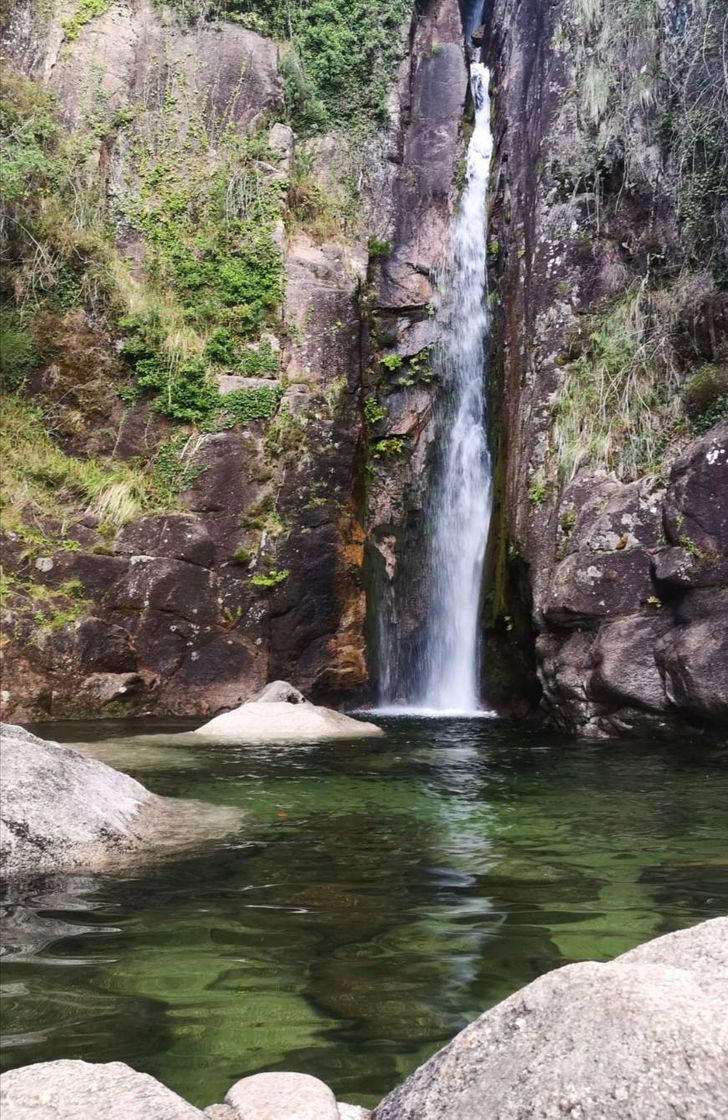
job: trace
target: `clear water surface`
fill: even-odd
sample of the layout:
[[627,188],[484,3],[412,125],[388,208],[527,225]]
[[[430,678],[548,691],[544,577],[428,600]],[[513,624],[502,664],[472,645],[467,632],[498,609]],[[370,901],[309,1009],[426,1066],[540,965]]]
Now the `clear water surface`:
[[159,793],[240,806],[250,817],[238,836],[202,846],[196,855],[122,875],[59,877],[7,897],[3,991],[3,1067],[63,1057],[123,1061],[152,1074],[201,1107],[221,1098],[234,1079],[263,1070],[290,1069],[315,1074],[331,1084],[340,1099],[372,1104],[480,1012],[547,970],[584,958],[607,959],[651,937],[728,911],[728,755],[721,747],[691,742],[573,743],[496,720],[389,720],[385,739],[304,746],[218,747],[135,744],[125,735],[188,729],[185,722],[62,724],[37,727],[46,737],[101,742],[100,754]]

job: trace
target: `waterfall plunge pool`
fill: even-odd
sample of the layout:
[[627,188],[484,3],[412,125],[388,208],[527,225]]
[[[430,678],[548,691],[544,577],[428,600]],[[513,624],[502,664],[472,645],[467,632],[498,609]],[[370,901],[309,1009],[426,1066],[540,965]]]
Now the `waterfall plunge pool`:
[[[134,774],[156,793],[238,806],[251,815],[242,835],[202,847],[195,856],[120,875],[57,876],[30,889],[11,891],[6,900],[2,1067],[65,1057],[99,1061],[122,1060],[155,1076],[200,1107],[221,1099],[234,1079],[263,1070],[289,1069],[319,1075],[342,1099],[371,1105],[479,1013],[550,968],[586,958],[606,960],[644,940],[728,911],[728,757],[718,749],[686,738],[680,742],[576,743],[496,719],[430,720],[400,717],[386,722],[385,738],[298,746],[165,746],[164,734],[191,729],[189,721],[39,725],[35,730],[49,738],[93,741],[99,757]],[[155,732],[159,746],[127,737]]]

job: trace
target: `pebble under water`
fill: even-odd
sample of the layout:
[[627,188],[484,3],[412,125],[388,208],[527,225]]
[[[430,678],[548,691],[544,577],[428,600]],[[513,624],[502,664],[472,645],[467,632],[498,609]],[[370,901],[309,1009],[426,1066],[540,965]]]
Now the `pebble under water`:
[[[384,739],[296,746],[168,746],[163,734],[190,728],[187,721],[39,725],[33,729],[47,738],[100,743],[97,756],[133,774],[156,793],[238,806],[251,814],[242,834],[201,848],[196,855],[126,874],[59,876],[6,897],[2,1068],[63,1057],[122,1061],[153,1075],[200,1107],[221,1099],[233,1080],[257,1071],[291,1069],[322,1077],[343,1100],[371,1105],[479,1013],[547,970],[581,959],[606,960],[650,938],[728,911],[728,759],[724,751],[692,740],[581,744],[496,720],[388,720]],[[127,736],[162,732],[153,745]]]

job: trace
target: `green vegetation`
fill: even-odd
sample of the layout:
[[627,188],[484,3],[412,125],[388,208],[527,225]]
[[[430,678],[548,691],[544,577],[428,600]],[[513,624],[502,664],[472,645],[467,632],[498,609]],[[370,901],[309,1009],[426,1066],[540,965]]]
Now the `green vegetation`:
[[184,459],[188,438],[182,433],[161,444],[148,470],[120,460],[79,459],[65,453],[53,440],[49,427],[49,414],[44,414],[38,406],[9,393],[3,400],[0,416],[0,459],[3,464],[3,492],[0,507],[0,529],[14,532],[34,550],[41,549],[47,544],[49,535],[58,536],[56,548],[77,548],[75,542],[64,539],[66,530],[84,511],[99,518],[101,532],[114,532],[143,511],[173,508],[180,491],[188,487],[201,470]]
[[[279,218],[284,181],[276,175],[275,156],[268,148],[266,132],[242,138],[231,124],[214,131],[201,108],[182,123],[175,109],[187,93],[181,78],[174,73],[166,78],[166,104],[162,114],[146,109],[137,114],[131,156],[140,187],[118,204],[125,221],[137,229],[145,244],[145,277],[141,283],[122,276],[117,277],[129,310],[121,325],[128,331],[124,349],[136,372],[136,390],[153,398],[155,408],[175,420],[199,422],[214,413],[221,402],[213,379],[216,369],[250,376],[277,371],[277,360],[269,341],[259,341],[262,331],[275,325],[283,291],[282,257],[272,235]],[[215,151],[214,171],[210,172],[209,157]]]
[[411,0],[303,0],[294,5],[284,0],[229,0],[221,6],[225,14],[256,14],[264,20],[264,30],[275,37],[289,40],[290,47],[284,68],[287,110],[291,121],[300,133],[322,132],[337,125],[368,131],[386,121],[388,95],[399,50],[400,29],[411,13]]
[[0,307],[0,390],[11,391],[21,386],[30,372],[36,367],[38,360],[27,325],[27,318],[11,306]]
[[276,386],[260,386],[235,390],[225,395],[222,399],[221,413],[222,421],[219,426],[230,427],[249,421],[268,420],[274,415],[283,392],[283,388]]
[[307,417],[291,413],[290,409],[284,404],[278,410],[268,427],[266,439],[266,449],[270,455],[276,458],[283,456],[302,456],[308,453],[308,443],[307,430],[308,422]]
[[239,605],[234,608],[222,607],[218,621],[218,625],[222,628],[228,630],[234,629],[238,624],[242,617],[242,609]]
[[259,589],[271,589],[279,585],[285,581],[290,574],[288,570],[271,570],[266,573],[260,573],[251,577],[250,581],[251,585]]
[[25,585],[25,590],[37,606],[32,617],[40,633],[50,633],[57,632],[75,621],[83,615],[88,605],[88,601],[84,596],[84,587],[78,579],[64,581],[55,589],[29,581]]
[[81,29],[95,18],[105,13],[111,6],[112,0],[78,0],[74,12],[62,25],[65,38],[69,42],[76,39]]
[[386,121],[388,96],[400,47],[400,33],[413,8],[410,0],[297,0],[295,4],[287,0],[167,0],[169,6],[177,8],[185,19],[220,18],[235,21],[248,29],[285,43],[281,66],[285,89],[286,117],[301,136],[319,134],[339,126],[361,132],[368,132]]
[[186,433],[177,433],[160,444],[151,465],[151,470],[146,476],[147,488],[147,504],[154,508],[173,508],[177,503],[177,496],[192,484],[201,472],[201,468],[186,459],[186,455],[190,441]]
[[289,228],[306,230],[316,242],[333,241],[356,230],[359,217],[359,190],[351,159],[351,149],[342,143],[337,145],[333,166],[316,166],[316,148],[298,146],[296,150],[288,191],[286,220]]
[[[4,155],[0,168],[0,250],[0,292],[5,339],[3,367],[12,384],[18,384],[32,363],[33,316],[38,309],[62,313],[84,300],[97,311],[106,294],[105,266],[109,244],[99,217],[98,199],[86,161],[95,140],[95,122],[85,115],[78,137],[67,137],[58,125],[56,104],[52,94],[34,82],[17,75],[6,64],[0,77],[0,135]],[[15,373],[7,368],[15,363]]]
[[426,385],[432,381],[434,375],[430,363],[432,347],[428,346],[416,354],[408,358],[406,370],[394,383],[401,388],[410,387],[419,382]]
[[687,380],[682,389],[682,395],[686,411],[692,423],[692,429],[695,434],[700,434],[722,420],[728,418],[728,365],[704,364]]
[[728,419],[728,394],[724,394],[716,399],[710,406],[693,421],[692,428],[695,435],[701,434],[720,422]]
[[543,468],[539,468],[532,478],[528,493],[529,500],[532,504],[538,506],[544,502],[549,492],[549,488]]
[[[661,475],[669,458],[690,435],[705,431],[727,414],[728,374],[719,364],[698,364],[697,351],[684,344],[728,282],[728,166],[723,155],[728,145],[728,92],[724,81],[725,47],[719,6],[701,0],[693,6],[679,34],[670,31],[670,15],[654,0],[569,0],[557,36],[568,38],[576,63],[574,83],[566,97],[569,115],[576,111],[577,127],[570,127],[549,171],[562,186],[564,199],[581,198],[589,218],[581,236],[581,248],[588,253],[591,238],[606,238],[619,249],[625,271],[638,274],[625,294],[581,319],[556,364],[561,367],[555,405],[554,450],[561,477],[571,477],[580,466],[605,467],[624,479]],[[680,244],[666,251],[658,231],[668,209],[679,216]],[[645,215],[643,228],[634,214]]]
[[399,455],[406,449],[406,439],[399,437],[387,437],[375,441],[372,446],[372,458],[378,460],[387,457]]
[[364,402],[363,410],[365,420],[368,426],[374,426],[386,416],[386,409],[379,405],[374,397],[369,396]]
[[238,358],[237,371],[244,376],[255,377],[264,377],[273,376],[278,372],[279,364],[279,358],[268,340],[263,340],[259,345],[249,347],[240,352]]
[[382,258],[388,256],[391,252],[391,244],[386,240],[382,240],[375,236],[371,236],[368,240],[368,250],[370,259]]
[[[129,121],[106,111],[104,98],[97,88],[77,133],[67,134],[59,127],[54,99],[45,89],[5,68],[0,89],[0,130],[4,138],[0,325],[3,333],[0,367],[4,389],[20,390],[32,369],[52,359],[62,374],[56,380],[67,423],[71,399],[77,406],[75,424],[108,411],[110,387],[116,382],[126,400],[149,398],[154,409],[179,422],[229,424],[271,417],[279,395],[276,389],[243,393],[222,401],[213,376],[220,368],[248,376],[276,374],[279,361],[268,338],[258,342],[262,329],[275,324],[283,289],[282,261],[271,232],[279,218],[283,181],[279,178],[264,134],[243,138],[223,123],[214,135],[201,108],[182,128],[175,109],[185,93],[178,73],[166,74],[163,112],[138,111],[129,158],[138,187],[119,196],[118,215],[141,236],[145,251],[145,273],[133,277],[114,249],[112,224],[104,217],[91,152],[101,136]],[[126,386],[107,333],[121,329],[124,335],[122,353],[135,377]],[[78,18],[97,12],[87,3],[77,9]],[[211,174],[209,158],[214,146],[215,163]]]
[[5,603],[12,596],[12,611],[16,619],[31,618],[35,628],[31,643],[36,645],[43,636],[59,631],[78,620],[84,613],[88,605],[82,583],[77,579],[66,580],[55,587],[50,587],[32,580],[25,580],[3,575],[0,579],[0,603]]

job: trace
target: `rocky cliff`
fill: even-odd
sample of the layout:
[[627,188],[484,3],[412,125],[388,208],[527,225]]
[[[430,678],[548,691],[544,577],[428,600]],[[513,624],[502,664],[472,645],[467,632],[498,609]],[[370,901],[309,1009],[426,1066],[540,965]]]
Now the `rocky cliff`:
[[[387,662],[404,668],[416,653],[424,606],[422,558],[441,389],[431,359],[448,312],[437,286],[461,182],[470,124],[464,37],[457,0],[382,0],[375,13],[357,3],[328,39],[315,2],[294,33],[276,22],[277,5],[232,4],[237,21],[206,19],[204,5],[64,0],[6,5],[1,50],[8,60],[2,123],[10,156],[2,231],[8,273],[2,281],[7,470],[4,706],[15,717],[150,711],[206,714],[241,703],[275,675],[321,695],[371,695]],[[720,724],[728,711],[726,257],[725,79],[718,12],[707,3],[497,0],[486,10],[485,51],[492,73],[494,153],[488,243],[493,327],[489,341],[490,437],[498,472],[483,611],[484,695],[504,712],[541,712],[569,732],[606,735],[683,719]],[[465,6],[470,28],[479,21],[475,4]]]
[[[252,5],[237,23],[205,17],[205,10],[141,0],[80,4],[69,1],[42,6],[15,2],[5,14],[1,48],[9,64],[3,104],[13,178],[4,225],[7,271],[3,281],[4,325],[11,340],[6,361],[8,500],[5,520],[5,709],[16,718],[163,711],[205,714],[238,704],[278,675],[320,695],[360,695],[370,685],[365,655],[366,526],[388,519],[378,492],[403,445],[395,415],[375,429],[372,338],[380,316],[400,335],[414,375],[433,340],[431,277],[447,236],[466,76],[457,3],[444,0],[415,9],[405,0],[386,0],[375,13],[354,12],[362,45],[348,41],[340,20],[312,9],[288,43],[259,34],[278,31],[274,5]],[[416,415],[422,393],[399,393],[402,414]],[[422,488],[421,462],[410,476]]]
[[[150,711],[204,714],[239,704],[272,677],[286,675],[308,691],[355,692],[365,686],[362,497],[363,456],[359,292],[366,277],[368,182],[360,164],[371,147],[380,191],[387,191],[386,155],[370,126],[349,146],[343,130],[307,129],[299,138],[288,124],[297,56],[255,31],[263,19],[252,15],[245,25],[191,17],[186,8],[138,2],[10,4],[1,45],[9,65],[3,93],[11,179],[3,226],[8,273],[2,285],[6,335],[8,506],[5,521],[5,708],[16,717]],[[395,29],[393,53],[404,56],[409,5],[392,2],[382,31]]]
[[529,667],[521,651],[533,641],[536,656],[530,672],[542,686],[545,711],[564,729],[590,735],[667,725],[682,717],[723,723],[728,715],[728,613],[725,585],[728,546],[728,305],[726,297],[725,59],[718,9],[701,3],[568,1],[546,5],[495,0],[490,16],[490,52],[496,87],[494,198],[489,247],[499,309],[491,356],[495,416],[494,436],[501,468],[490,585],[491,648],[511,667],[494,686],[496,697],[520,682],[528,688]]

